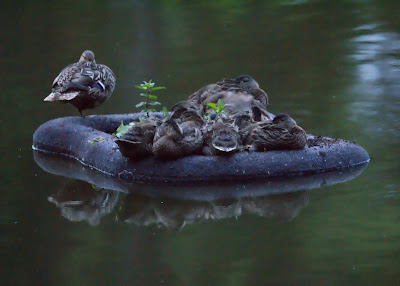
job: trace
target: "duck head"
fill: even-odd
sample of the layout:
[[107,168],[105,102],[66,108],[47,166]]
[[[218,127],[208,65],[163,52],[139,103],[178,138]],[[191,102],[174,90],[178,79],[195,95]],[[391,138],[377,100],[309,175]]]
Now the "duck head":
[[194,110],[187,110],[183,112],[180,117],[182,123],[187,122],[193,122],[193,123],[198,125],[199,127],[203,125],[204,121],[202,117]]
[[282,113],[277,115],[276,115],[272,121],[272,122],[280,127],[285,128],[289,130],[293,127],[297,125],[296,121],[289,115],[287,114]]
[[238,127],[239,129],[240,130],[246,127],[251,124],[252,120],[250,115],[246,113],[242,113],[234,116],[234,125]]
[[217,122],[214,127],[212,134],[211,143],[212,147],[216,149],[218,151],[227,153],[230,152],[238,150],[239,146],[239,138],[237,132],[232,128],[219,122]]
[[254,80],[251,76],[247,75],[240,75],[233,79],[227,78],[223,80],[223,83],[230,85],[236,85],[241,87],[242,88],[249,90],[256,88],[259,88],[259,85],[256,80]]
[[92,62],[95,63],[95,57],[94,53],[90,50],[85,50],[82,54],[79,60],[80,63],[88,62]]
[[182,128],[178,125],[176,121],[172,119],[169,119],[165,121],[160,127],[162,127],[164,130],[165,135],[167,136],[175,141],[177,141],[183,139],[183,132]]
[[180,118],[180,117],[184,111],[190,110],[197,111],[197,110],[196,106],[192,103],[188,101],[179,101],[172,107],[171,112],[172,110],[171,118],[175,119]]
[[256,80],[254,80],[251,76],[247,75],[239,75],[239,76],[235,78],[235,83],[247,89],[259,88],[259,85]]

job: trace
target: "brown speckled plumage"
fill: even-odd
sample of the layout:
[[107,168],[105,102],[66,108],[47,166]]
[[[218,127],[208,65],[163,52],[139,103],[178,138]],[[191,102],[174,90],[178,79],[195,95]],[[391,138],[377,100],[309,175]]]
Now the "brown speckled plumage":
[[203,136],[200,128],[203,124],[203,119],[193,110],[185,110],[179,118],[180,124],[176,123],[178,119],[168,119],[158,128],[154,137],[153,152],[156,158],[167,160],[170,159],[174,159],[185,156],[196,154],[200,152],[203,144]]
[[104,65],[96,64],[94,53],[88,50],[83,52],[78,62],[70,65],[63,69],[53,82],[51,94],[44,99],[44,101],[57,101],[70,103],[76,107],[83,117],[82,110],[93,108],[105,102],[111,95],[114,89],[116,80],[114,74],[110,68]]
[[[220,93],[241,94],[248,94],[254,96],[254,99],[258,101],[266,109],[268,105],[268,99],[267,95],[263,90],[259,88],[259,84],[252,77],[248,75],[241,75],[233,79],[225,79],[219,82],[205,86],[195,92],[189,97],[188,101],[195,105],[199,108],[203,106],[208,98],[215,95]],[[212,99],[207,102],[215,102],[219,99]]]
[[133,160],[138,160],[146,157],[152,154],[153,140],[157,124],[156,122],[152,121],[142,122],[137,123],[129,128],[126,133],[123,134],[121,138],[115,140],[118,145],[121,153],[125,156],[130,158]]
[[233,153],[240,150],[240,139],[238,134],[238,130],[230,125],[221,122],[217,122],[212,125],[208,125],[209,130],[205,130],[205,141],[206,145],[203,149],[203,154],[208,156],[213,155],[221,155],[231,153]]
[[253,148],[258,151],[301,149],[305,147],[307,142],[307,136],[305,131],[300,127],[296,123],[289,115],[281,114],[275,117],[273,121],[269,122],[258,123],[252,126],[249,126],[245,131],[249,133],[241,135],[245,137],[244,141]]

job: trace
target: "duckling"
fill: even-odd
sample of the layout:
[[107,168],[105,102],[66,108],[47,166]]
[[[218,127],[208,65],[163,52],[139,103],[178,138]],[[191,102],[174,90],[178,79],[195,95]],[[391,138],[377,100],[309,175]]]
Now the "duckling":
[[185,110],[180,117],[181,124],[177,124],[177,120],[171,119],[166,120],[158,129],[154,137],[153,152],[156,158],[167,160],[177,159],[177,158],[200,153],[203,145],[203,136],[200,128],[203,124],[203,119],[195,110]]
[[87,50],[82,53],[82,54],[78,62],[70,65],[63,69],[60,73],[54,80],[52,86],[52,92],[43,101],[59,101],[71,104],[77,108],[81,116],[84,117],[82,110],[91,109],[105,102],[111,95],[114,89],[116,80],[114,74],[110,68],[101,64],[96,64],[94,52]]
[[182,123],[178,126],[182,129],[182,133],[184,137],[179,143],[183,154],[185,156],[196,154],[200,153],[202,149],[203,143],[203,137],[201,129],[204,123],[203,119],[196,111],[192,110],[188,110],[183,112],[180,118]]
[[114,141],[119,145],[119,149],[122,155],[129,158],[133,160],[139,160],[144,158],[152,154],[153,142],[155,131],[157,126],[157,122],[151,120],[146,122],[139,122],[132,126],[119,138]]
[[306,132],[300,127],[296,123],[288,114],[279,114],[270,122],[260,122],[248,127],[241,133],[242,137],[245,137],[247,131],[248,136],[243,140],[252,147],[249,149],[254,149],[260,151],[295,149],[302,149],[306,146],[307,140]]
[[207,156],[218,155],[222,155],[232,153],[239,151],[240,147],[240,141],[238,133],[237,128],[233,128],[232,126],[225,124],[221,122],[216,122],[212,127],[212,128],[207,134],[205,139],[206,145],[203,149],[203,154]]
[[233,123],[235,127],[236,125],[239,131],[242,130],[248,126],[252,123],[252,118],[249,113],[241,113],[243,114],[238,114],[233,117]]
[[180,117],[181,125],[180,123],[181,128],[191,127],[195,127],[200,128],[204,123],[204,122],[203,118],[199,115],[197,111],[193,110],[187,110],[183,112]]
[[175,119],[180,119],[180,117],[184,111],[191,110],[197,111],[198,110],[196,106],[188,101],[179,101],[173,106],[171,110],[172,112],[170,116],[170,118]]
[[179,145],[179,141],[181,141],[184,137],[182,130],[174,119],[168,119],[158,127],[154,136],[152,152],[157,159],[166,160],[173,160],[183,156],[183,153]]

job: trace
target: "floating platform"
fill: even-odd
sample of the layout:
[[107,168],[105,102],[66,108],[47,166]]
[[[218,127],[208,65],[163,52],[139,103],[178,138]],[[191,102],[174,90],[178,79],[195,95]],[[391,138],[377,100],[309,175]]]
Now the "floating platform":
[[177,183],[220,182],[224,181],[235,182],[252,182],[281,177],[300,177],[342,170],[368,164],[370,159],[368,153],[358,144],[344,140],[308,135],[308,146],[301,150],[291,150],[260,152],[240,152],[227,156],[204,156],[198,155],[185,157],[170,161],[164,161],[158,160],[151,156],[139,161],[134,161],[122,156],[112,135],[121,123],[127,124],[133,121],[138,121],[144,114],[137,113],[133,114],[89,116],[85,118],[77,117],[67,117],[55,119],[45,123],[36,130],[33,136],[33,149],[40,152],[71,158],[86,166],[127,183]]

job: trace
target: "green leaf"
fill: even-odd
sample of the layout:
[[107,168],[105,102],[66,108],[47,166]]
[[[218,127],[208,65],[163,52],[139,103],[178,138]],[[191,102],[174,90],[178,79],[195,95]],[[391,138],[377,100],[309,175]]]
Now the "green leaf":
[[152,90],[153,91],[164,89],[165,89],[165,87],[159,86],[157,87],[153,87]]
[[150,99],[154,99],[154,100],[158,99],[158,97],[154,95],[148,95],[149,100]]
[[218,99],[217,105],[217,109],[220,111],[221,111],[225,108],[224,101],[222,99]]
[[146,97],[148,97],[150,96],[146,93],[140,93],[140,96],[148,98]]
[[129,128],[133,125],[134,125],[134,122],[129,123],[128,125],[124,125],[123,122],[123,121],[121,121],[121,125],[117,128],[116,133],[116,137],[119,138],[125,133],[126,133]]
[[135,107],[138,108],[142,106],[146,105],[146,102],[141,102],[137,104],[136,103]]
[[148,109],[148,111],[155,112],[156,112],[156,109]]
[[152,106],[161,105],[161,103],[156,101],[152,102],[151,102],[148,104]]
[[164,106],[162,110],[163,117],[166,117],[170,114],[168,114],[168,110],[166,106]]
[[144,90],[147,89],[142,86],[135,85],[135,89],[136,88]]
[[206,105],[216,111],[217,111],[217,108],[215,103],[207,103]]

